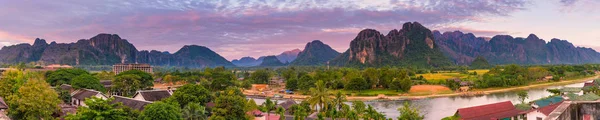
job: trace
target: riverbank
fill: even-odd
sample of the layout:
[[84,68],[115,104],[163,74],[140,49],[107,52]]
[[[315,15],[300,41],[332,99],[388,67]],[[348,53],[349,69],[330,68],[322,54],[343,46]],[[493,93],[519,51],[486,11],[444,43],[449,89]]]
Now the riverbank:
[[[584,82],[600,78],[600,74],[595,76],[589,77],[569,80],[565,80],[557,82],[553,82],[535,83],[530,85],[524,86],[513,87],[505,88],[494,88],[480,89],[476,89],[470,92],[477,92],[485,94],[499,93],[520,90],[524,90],[538,88],[551,86],[555,86],[571,84]],[[464,93],[448,93],[446,94],[440,94],[420,95],[412,96],[408,94],[398,95],[400,96],[387,96],[383,95],[375,96],[347,96],[347,100],[352,101],[363,101],[386,100],[412,100],[430,98],[445,97],[460,96]],[[309,97],[308,95],[299,95],[295,94],[291,95],[287,94],[282,96],[283,98],[290,99],[305,99]],[[266,97],[272,97],[275,95],[273,94],[269,95]],[[244,94],[249,95],[254,95],[252,94],[247,94],[245,91]]]

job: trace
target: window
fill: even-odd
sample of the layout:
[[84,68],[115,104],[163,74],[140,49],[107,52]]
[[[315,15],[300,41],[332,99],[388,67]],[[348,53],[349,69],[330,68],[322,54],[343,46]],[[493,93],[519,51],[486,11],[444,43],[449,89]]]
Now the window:
[[536,120],[544,120],[540,117],[537,117]]

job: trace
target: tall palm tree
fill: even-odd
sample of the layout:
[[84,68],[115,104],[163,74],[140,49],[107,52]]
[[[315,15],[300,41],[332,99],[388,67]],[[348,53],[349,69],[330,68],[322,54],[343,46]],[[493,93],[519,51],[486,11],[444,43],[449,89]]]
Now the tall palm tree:
[[204,107],[197,103],[188,103],[190,104],[186,105],[182,111],[184,119],[187,120],[206,120],[208,119],[207,112]]
[[267,98],[265,102],[264,104],[263,102],[263,105],[267,111],[266,110],[267,114],[267,120],[269,120],[270,112],[274,110],[275,110],[276,102],[271,101],[270,98]]
[[344,105],[344,102],[348,101],[346,100],[346,96],[342,94],[341,90],[340,92],[339,90],[335,96],[335,99],[333,100],[334,106],[337,106],[337,110],[341,110],[343,105]]
[[282,107],[278,107],[276,111],[280,116],[280,119],[278,120],[285,120],[285,109]]
[[316,105],[319,105],[321,107],[321,111],[326,110],[327,110],[327,104],[331,102],[328,92],[329,92],[324,83],[322,80],[320,80],[314,85],[316,85],[315,88],[310,88],[311,96],[308,100],[308,101],[312,106],[314,109]]
[[359,120],[359,117],[356,111],[352,110],[353,111],[348,112],[348,114],[346,115],[348,119],[349,120]]

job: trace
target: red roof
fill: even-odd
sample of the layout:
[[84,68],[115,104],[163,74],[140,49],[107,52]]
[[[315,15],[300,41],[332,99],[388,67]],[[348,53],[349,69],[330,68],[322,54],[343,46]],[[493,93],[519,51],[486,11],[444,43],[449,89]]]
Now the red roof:
[[461,117],[462,120],[486,120],[495,119],[493,118],[499,119],[516,116],[519,115],[520,110],[516,109],[514,105],[509,101],[504,101],[506,102],[501,102],[497,103],[484,105],[465,108],[462,108],[457,110],[457,114]]
[[561,100],[561,102],[554,104],[538,109],[539,111],[540,112],[547,116],[559,106],[561,106],[559,105],[563,102]]
[[587,82],[583,84],[585,85],[582,87],[593,86],[594,86],[595,83],[591,82]]

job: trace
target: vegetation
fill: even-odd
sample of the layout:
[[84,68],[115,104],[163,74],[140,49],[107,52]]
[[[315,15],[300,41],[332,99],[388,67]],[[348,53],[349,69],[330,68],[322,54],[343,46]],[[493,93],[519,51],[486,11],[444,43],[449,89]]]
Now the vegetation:
[[244,96],[239,89],[234,87],[231,87],[220,93],[215,100],[215,107],[213,110],[213,116],[209,119],[214,120],[220,119],[233,120],[245,120],[249,119],[246,115],[245,107],[247,103]]
[[139,118],[141,120],[179,120],[183,118],[182,115],[181,109],[175,105],[170,104],[162,102],[154,102],[154,103],[147,105],[142,112]]
[[77,109],[77,114],[71,114],[66,117],[67,120],[95,120],[100,119],[123,120],[136,120],[140,113],[137,111],[130,108],[126,107],[119,103],[120,104],[116,104],[110,103],[115,99],[111,98],[110,98],[106,100],[99,98],[93,97],[84,101],[84,103],[89,107],[81,107]]
[[100,91],[105,91],[105,89],[103,85],[101,84],[99,79],[89,74],[82,74],[72,79],[71,83],[70,85],[75,89],[80,89],[84,88],[88,89],[92,89]]
[[412,108],[408,102],[405,102],[403,106],[404,107],[398,108],[399,113],[400,111],[400,116],[396,119],[401,120],[423,120],[424,118],[424,116],[419,114],[419,110],[413,107]]
[[209,102],[212,98],[212,96],[210,92],[202,86],[201,85],[191,84],[186,84],[175,91],[171,97],[169,97],[167,101],[172,101],[176,102],[182,107],[186,106],[190,103],[198,103],[196,104],[204,105]]
[[46,74],[46,80],[49,84],[53,86],[57,86],[63,84],[67,84],[71,83],[72,79],[73,79],[78,76],[86,74],[90,75],[88,74],[90,73],[85,70],[81,69],[59,69],[55,71],[48,71]]
[[58,94],[54,90],[50,88],[50,85],[42,80],[38,79],[28,79],[27,82],[18,88],[17,92],[11,95],[6,99],[8,99],[7,104],[9,104],[9,111],[8,113],[11,118],[37,119],[52,119],[52,114],[59,109],[58,104],[62,101],[58,98]]

